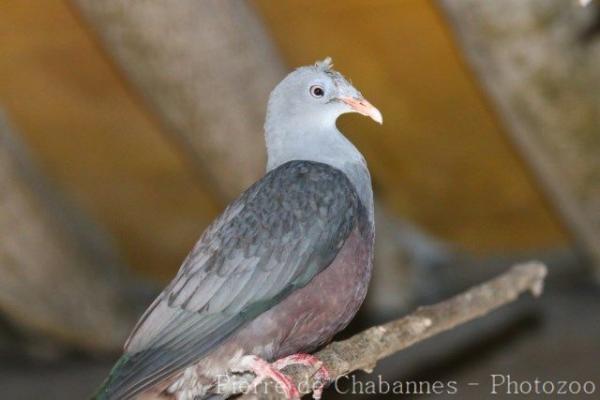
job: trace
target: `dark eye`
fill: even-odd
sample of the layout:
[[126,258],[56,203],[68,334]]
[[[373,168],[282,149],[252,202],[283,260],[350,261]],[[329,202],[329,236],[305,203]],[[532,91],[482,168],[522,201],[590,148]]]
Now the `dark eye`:
[[316,98],[320,98],[324,96],[325,92],[322,86],[318,85],[312,85],[309,90],[311,95]]

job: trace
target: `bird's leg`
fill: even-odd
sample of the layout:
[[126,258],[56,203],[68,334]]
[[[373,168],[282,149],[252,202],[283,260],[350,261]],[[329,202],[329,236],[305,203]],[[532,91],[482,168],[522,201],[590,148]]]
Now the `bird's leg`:
[[301,365],[318,369],[315,374],[315,379],[319,384],[313,389],[313,399],[320,400],[325,386],[330,381],[330,375],[328,370],[323,365],[322,361],[312,355],[304,353],[298,353],[279,359],[271,364],[275,369],[281,370],[290,365]]
[[235,370],[244,371],[252,371],[256,376],[250,385],[248,392],[254,389],[263,381],[268,378],[273,379],[281,388],[288,399],[293,400],[300,399],[300,395],[293,381],[271,364],[257,356],[251,355],[245,355],[240,361]]

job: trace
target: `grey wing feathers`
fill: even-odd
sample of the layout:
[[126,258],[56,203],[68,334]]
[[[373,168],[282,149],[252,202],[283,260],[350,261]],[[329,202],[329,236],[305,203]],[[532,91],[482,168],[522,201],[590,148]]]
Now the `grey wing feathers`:
[[273,306],[295,289],[304,286],[316,275],[330,264],[364,212],[352,184],[342,172],[324,164],[305,161],[291,161],[272,171],[241,195],[205,232],[185,261],[176,277],[151,306],[138,323],[126,345],[125,359],[118,364],[106,385],[107,399],[128,399],[201,358],[214,347],[226,339],[242,325]]

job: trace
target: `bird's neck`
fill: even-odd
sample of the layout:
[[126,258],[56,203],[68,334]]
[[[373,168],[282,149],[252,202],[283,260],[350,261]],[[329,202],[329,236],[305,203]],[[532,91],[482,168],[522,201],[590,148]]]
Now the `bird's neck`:
[[354,186],[362,202],[372,216],[373,198],[370,176],[364,157],[350,141],[336,128],[335,124],[309,127],[305,126],[301,129],[290,128],[286,129],[279,126],[277,131],[273,131],[267,123],[265,130],[268,160],[267,165],[267,171],[272,170],[287,162],[295,160],[302,160],[319,162],[330,165],[344,173]]

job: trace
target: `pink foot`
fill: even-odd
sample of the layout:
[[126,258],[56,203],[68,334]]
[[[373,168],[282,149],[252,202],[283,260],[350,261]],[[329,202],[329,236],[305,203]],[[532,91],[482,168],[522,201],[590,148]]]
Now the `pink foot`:
[[287,399],[294,400],[300,400],[300,395],[295,385],[292,380],[282,373],[275,367],[259,357],[253,355],[249,355],[243,357],[238,368],[241,370],[248,370],[253,372],[256,376],[249,387],[248,392],[255,389],[263,381],[268,378],[273,379],[282,389]]
[[318,368],[315,374],[315,378],[318,384],[313,391],[313,399],[320,400],[325,386],[330,381],[330,375],[328,370],[322,365],[323,363],[317,358],[309,354],[301,353],[293,354],[278,360],[271,364],[275,369],[280,370],[290,365],[301,365]]

